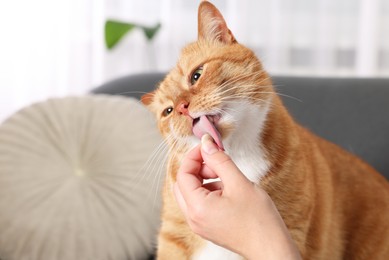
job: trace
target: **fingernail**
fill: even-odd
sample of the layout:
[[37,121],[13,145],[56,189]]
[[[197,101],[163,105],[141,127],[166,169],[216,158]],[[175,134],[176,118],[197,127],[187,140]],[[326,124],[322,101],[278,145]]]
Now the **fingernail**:
[[217,146],[214,142],[212,137],[208,134],[204,134],[201,139],[202,147],[201,147],[203,151],[210,155],[216,153],[218,151],[218,147]]

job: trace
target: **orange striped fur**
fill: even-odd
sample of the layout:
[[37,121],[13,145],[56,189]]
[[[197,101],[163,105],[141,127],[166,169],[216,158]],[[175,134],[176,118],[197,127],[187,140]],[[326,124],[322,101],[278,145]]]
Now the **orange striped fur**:
[[[199,25],[198,40],[183,49],[177,65],[160,84],[156,91],[145,95],[142,100],[157,116],[159,128],[170,148],[170,153],[163,197],[162,225],[159,236],[158,259],[193,259],[206,246],[206,242],[192,232],[187,225],[183,216],[175,201],[171,188],[181,159],[187,151],[200,142],[193,136],[192,129],[193,119],[180,113],[179,106],[184,102],[193,116],[203,113],[219,113],[223,115],[217,127],[223,138],[227,153],[234,159],[244,161],[244,157],[239,157],[238,152],[256,158],[252,164],[242,163],[242,171],[252,171],[253,175],[248,176],[250,180],[258,182],[270,195],[284,220],[304,259],[389,259],[389,186],[388,181],[360,159],[336,146],[316,136],[296,123],[287,111],[273,89],[271,80],[252,51],[237,42],[225,22],[219,11],[210,3],[203,1],[199,8]],[[254,111],[259,117],[249,118],[248,124],[240,122],[246,113],[238,111]],[[191,80],[193,73],[200,67],[203,73],[195,83]],[[256,137],[245,140],[241,133],[256,133]],[[246,129],[252,125],[259,125],[258,129]],[[265,116],[263,122],[256,122],[261,116]],[[234,138],[243,138],[237,145]]]

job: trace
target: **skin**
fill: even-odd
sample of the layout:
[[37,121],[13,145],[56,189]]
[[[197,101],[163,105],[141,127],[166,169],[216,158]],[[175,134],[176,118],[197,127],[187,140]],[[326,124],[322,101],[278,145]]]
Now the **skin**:
[[[177,174],[177,181],[173,187],[175,196],[188,224],[193,231],[203,238],[237,253],[248,259],[301,259],[298,250],[273,202],[266,192],[258,186],[249,181],[237,167],[227,154],[219,150],[209,135],[205,135],[202,139],[202,143],[189,152],[185,158]],[[202,181],[214,178],[220,178],[220,181],[204,184]]]

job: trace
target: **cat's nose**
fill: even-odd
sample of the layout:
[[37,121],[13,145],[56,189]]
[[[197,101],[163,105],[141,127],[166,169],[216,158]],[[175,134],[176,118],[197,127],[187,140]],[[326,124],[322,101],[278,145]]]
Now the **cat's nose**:
[[188,111],[189,103],[190,102],[182,101],[181,101],[178,106],[177,109],[177,110],[180,114],[188,116],[189,114],[189,109]]

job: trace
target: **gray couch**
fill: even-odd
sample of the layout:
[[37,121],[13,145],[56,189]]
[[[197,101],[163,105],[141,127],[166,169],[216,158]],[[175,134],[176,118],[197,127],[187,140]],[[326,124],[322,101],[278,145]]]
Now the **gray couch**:
[[[273,81],[277,91],[281,96],[286,106],[297,121],[317,134],[339,145],[345,149],[361,157],[389,179],[389,79],[329,78],[285,77],[273,77]],[[158,83],[163,79],[165,73],[145,73],[143,74],[131,75],[114,80],[94,89],[93,93],[100,93],[130,96],[138,98],[144,93],[153,90]]]

